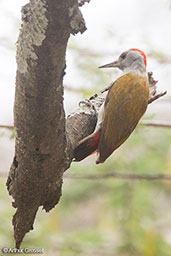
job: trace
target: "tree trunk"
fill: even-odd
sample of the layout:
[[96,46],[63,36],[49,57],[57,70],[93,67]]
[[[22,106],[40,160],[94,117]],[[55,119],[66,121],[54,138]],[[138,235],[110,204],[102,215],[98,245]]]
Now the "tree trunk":
[[66,147],[67,143],[65,129],[65,115],[63,107],[63,87],[62,82],[64,74],[65,65],[65,53],[68,40],[71,33],[83,32],[86,28],[76,0],[30,0],[30,3],[23,7],[22,12],[22,17],[23,21],[17,45],[17,67],[15,100],[14,111],[14,123],[16,131],[15,154],[14,159],[7,182],[8,189],[14,200],[13,205],[17,210],[13,218],[14,232],[17,248],[19,247],[26,232],[33,228],[34,219],[38,209],[41,204],[47,212],[54,207],[58,202],[61,195],[62,178],[64,170],[68,168],[69,162],[66,153]]

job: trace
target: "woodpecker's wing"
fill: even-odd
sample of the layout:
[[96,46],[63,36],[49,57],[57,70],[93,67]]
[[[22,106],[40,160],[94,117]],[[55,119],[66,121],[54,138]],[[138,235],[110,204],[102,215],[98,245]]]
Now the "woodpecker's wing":
[[103,120],[101,130],[101,134],[99,143],[98,148],[98,152],[99,156],[96,163],[101,163],[105,161],[113,151],[119,147],[129,136],[132,132],[136,126],[139,120],[144,113],[146,109],[148,104],[149,90],[148,83],[146,78],[133,73],[129,73],[124,75],[115,81],[113,85],[110,89],[107,96],[104,109]]

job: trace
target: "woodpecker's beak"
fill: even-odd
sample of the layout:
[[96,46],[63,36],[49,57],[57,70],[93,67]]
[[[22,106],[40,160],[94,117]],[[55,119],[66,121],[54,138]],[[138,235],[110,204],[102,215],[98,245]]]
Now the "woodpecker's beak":
[[120,63],[118,59],[117,61],[115,61],[111,63],[98,67],[100,68],[105,68],[118,67],[119,69]]

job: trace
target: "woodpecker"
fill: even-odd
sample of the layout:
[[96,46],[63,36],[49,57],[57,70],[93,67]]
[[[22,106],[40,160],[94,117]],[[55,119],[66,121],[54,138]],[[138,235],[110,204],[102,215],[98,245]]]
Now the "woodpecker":
[[99,67],[100,68],[107,68],[116,67],[123,71],[123,75],[118,78],[112,85],[109,90],[106,99],[99,112],[98,117],[97,124],[94,132],[79,142],[74,151],[73,156],[74,161],[80,161],[95,152],[97,152],[97,157],[96,164],[102,163],[128,138],[145,112],[147,108],[149,96],[149,89],[146,69],[147,59],[145,53],[139,49],[131,48],[131,49],[122,53],[116,61]]

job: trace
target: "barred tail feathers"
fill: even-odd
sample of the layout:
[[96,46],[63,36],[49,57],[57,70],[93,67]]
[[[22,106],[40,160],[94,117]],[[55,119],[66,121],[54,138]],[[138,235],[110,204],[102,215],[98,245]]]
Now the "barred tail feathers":
[[82,160],[96,151],[97,149],[100,137],[100,131],[95,132],[97,133],[93,133],[88,136],[80,141],[79,142],[77,146],[74,151],[73,157],[74,161],[80,161]]

